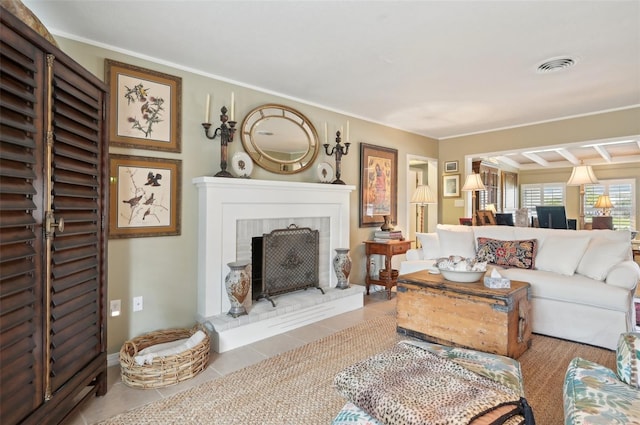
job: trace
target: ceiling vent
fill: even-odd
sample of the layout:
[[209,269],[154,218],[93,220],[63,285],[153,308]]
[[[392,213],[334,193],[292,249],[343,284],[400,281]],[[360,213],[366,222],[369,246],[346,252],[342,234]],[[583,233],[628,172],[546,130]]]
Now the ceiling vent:
[[559,71],[570,67],[574,66],[577,61],[569,57],[559,57],[555,58],[549,59],[540,64],[537,68],[537,73],[547,73]]

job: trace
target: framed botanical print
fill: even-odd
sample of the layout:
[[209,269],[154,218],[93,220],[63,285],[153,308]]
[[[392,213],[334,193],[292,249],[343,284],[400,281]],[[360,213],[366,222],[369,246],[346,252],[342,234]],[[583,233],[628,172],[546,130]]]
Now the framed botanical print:
[[181,152],[181,78],[139,67],[107,59],[105,59],[105,77],[110,87],[110,119],[109,138],[111,146],[120,146],[133,148],[177,152]]
[[443,198],[449,198],[460,197],[460,174],[455,174],[451,175],[447,175],[443,176],[443,187],[442,191],[443,195]]
[[123,238],[180,235],[181,160],[153,158],[110,154],[110,203],[109,238]]
[[383,216],[390,216],[390,223],[396,223],[397,209],[397,150],[361,143],[360,156],[360,178],[359,227],[372,227],[382,225],[385,221]]

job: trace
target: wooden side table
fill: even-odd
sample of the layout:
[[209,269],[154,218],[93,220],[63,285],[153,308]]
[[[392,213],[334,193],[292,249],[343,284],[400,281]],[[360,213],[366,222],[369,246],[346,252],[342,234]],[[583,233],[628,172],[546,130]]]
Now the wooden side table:
[[[392,276],[391,260],[394,255],[398,255],[406,253],[411,248],[411,241],[392,241],[386,242],[364,241],[366,258],[366,292],[369,296],[369,289],[371,284],[384,286],[387,290],[388,299],[391,299],[391,288],[396,285],[398,279],[393,279]],[[370,274],[370,266],[371,268],[370,257],[373,254],[385,256],[385,267],[388,272],[386,279],[373,279]]]

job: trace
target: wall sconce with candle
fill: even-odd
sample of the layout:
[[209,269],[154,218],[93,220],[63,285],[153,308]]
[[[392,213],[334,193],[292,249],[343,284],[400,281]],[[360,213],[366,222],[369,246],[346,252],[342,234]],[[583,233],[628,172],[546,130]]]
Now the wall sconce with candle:
[[[327,125],[325,121],[325,143],[322,145],[324,146],[326,155],[331,156],[335,155],[336,169],[336,180],[333,181],[332,184],[345,184],[345,182],[340,179],[341,175],[341,162],[342,156],[346,156],[349,150],[350,144],[348,141],[341,145],[341,131],[336,131],[336,145],[329,150],[329,145],[327,142]],[[349,138],[349,121],[347,121],[347,141]]]
[[205,135],[208,139],[213,140],[220,134],[221,150],[221,160],[220,164],[221,170],[213,176],[218,177],[234,177],[231,173],[227,171],[227,160],[228,152],[227,147],[229,143],[233,142],[234,136],[236,130],[235,127],[237,123],[235,120],[235,103],[234,94],[232,91],[231,98],[231,102],[230,121],[227,115],[227,109],[224,105],[221,109],[220,119],[221,123],[220,127],[216,128],[212,136],[209,131],[212,126],[210,122],[210,96],[208,93],[207,96],[205,114],[205,122],[201,124],[204,127]]

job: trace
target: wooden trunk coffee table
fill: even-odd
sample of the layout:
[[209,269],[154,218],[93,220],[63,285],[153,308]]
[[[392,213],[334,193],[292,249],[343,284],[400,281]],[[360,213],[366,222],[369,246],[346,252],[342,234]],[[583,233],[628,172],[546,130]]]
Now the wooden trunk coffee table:
[[440,274],[430,274],[427,270],[399,276],[397,287],[397,329],[399,333],[444,345],[453,345],[516,358],[529,348],[531,341],[530,314],[530,286],[527,282],[511,281],[511,288],[493,289],[485,287],[482,281],[471,283],[458,283],[445,280]]

